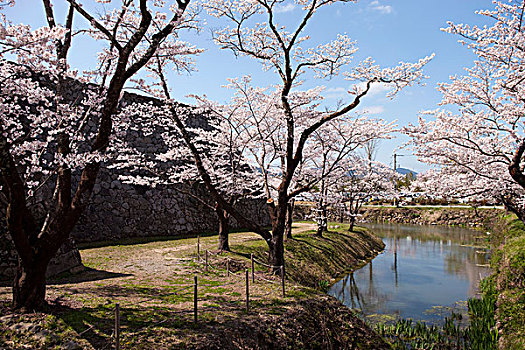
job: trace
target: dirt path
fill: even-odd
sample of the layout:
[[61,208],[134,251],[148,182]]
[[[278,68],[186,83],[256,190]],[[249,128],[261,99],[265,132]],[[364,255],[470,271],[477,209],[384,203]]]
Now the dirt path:
[[[197,254],[196,239],[180,239],[171,241],[156,242],[126,246],[112,246],[81,250],[82,260],[86,266],[115,273],[128,274],[142,278],[153,277],[157,279],[171,276],[175,273],[187,273],[191,271],[188,267],[190,257],[196,258]],[[263,241],[261,237],[251,232],[240,232],[230,234],[230,245],[235,246],[251,242],[255,244]],[[217,236],[200,237],[200,251],[202,259],[207,249],[210,253],[210,261],[217,257]],[[315,229],[315,225],[311,223],[300,223],[293,223],[293,235]]]
[[297,222],[292,224],[292,234],[296,234],[316,229],[316,224],[310,223],[301,222]]

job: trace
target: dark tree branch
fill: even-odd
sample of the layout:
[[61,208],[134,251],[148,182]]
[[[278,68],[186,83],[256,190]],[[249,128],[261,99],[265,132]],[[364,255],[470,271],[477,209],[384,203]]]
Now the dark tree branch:
[[523,155],[525,151],[525,140],[522,140],[513,157],[508,169],[511,176],[522,188],[525,188],[525,176],[522,171],[520,167],[520,163],[521,163],[523,159]]
[[[119,52],[123,49],[119,42],[117,40],[115,36],[105,27],[101,24],[90,14],[80,5],[74,0],[67,0],[70,4],[72,6],[93,26],[102,33],[106,36],[106,37],[114,46]],[[43,1],[49,1],[45,0]]]
[[15,163],[9,150],[9,144],[0,125],[0,172],[2,183],[2,189],[7,198],[8,203],[6,217],[7,228],[12,238],[18,253],[23,263],[29,264],[33,257],[32,241],[35,239],[36,224],[34,219],[27,207],[24,184],[16,168]]

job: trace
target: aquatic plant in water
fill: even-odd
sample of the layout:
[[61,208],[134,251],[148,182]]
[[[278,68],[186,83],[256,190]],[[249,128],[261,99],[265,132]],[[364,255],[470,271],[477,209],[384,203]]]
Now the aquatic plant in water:
[[461,314],[453,312],[450,317],[446,317],[443,326],[429,325],[424,322],[418,322],[414,323],[410,320],[401,319],[390,325],[382,323],[376,325],[376,331],[390,342],[394,349],[457,349],[490,350],[497,349],[498,332],[495,327],[495,322],[494,315],[496,298],[494,294],[488,292],[480,299],[473,298],[468,300],[468,309],[470,317],[470,324],[466,327],[462,328],[460,325],[462,318]]

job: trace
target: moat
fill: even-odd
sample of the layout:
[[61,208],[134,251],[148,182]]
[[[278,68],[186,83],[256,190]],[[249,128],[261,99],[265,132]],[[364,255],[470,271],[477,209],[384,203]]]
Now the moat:
[[370,322],[389,321],[399,318],[407,318],[438,324],[451,310],[464,311],[466,299],[477,295],[479,280],[489,274],[488,255],[484,249],[478,246],[481,238],[487,233],[458,227],[402,225],[398,224],[366,224],[365,226],[382,238],[386,246],[384,251],[369,263],[358,270],[345,276],[330,288],[329,294],[339,299],[347,306],[357,311]]

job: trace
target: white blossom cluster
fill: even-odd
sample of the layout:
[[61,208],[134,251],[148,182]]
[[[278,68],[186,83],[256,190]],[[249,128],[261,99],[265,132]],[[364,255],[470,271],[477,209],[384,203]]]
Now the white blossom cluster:
[[525,91],[525,74],[523,68],[525,61],[523,19],[523,1],[513,0],[509,1],[495,1],[495,10],[478,11],[480,15],[490,18],[493,22],[492,26],[481,27],[450,23],[444,31],[458,35],[461,42],[474,52],[477,57],[473,67],[466,70],[467,74],[463,76],[452,76],[450,82],[438,85],[443,97],[441,102],[442,108],[421,113],[418,124],[408,126],[404,131],[411,137],[413,146],[420,160],[437,166],[441,171],[428,173],[424,184],[419,184],[439,193],[448,193],[457,197],[484,199],[518,198],[524,195],[523,184],[511,176],[510,167],[514,165],[516,169],[523,169],[523,151],[519,151],[525,141],[525,104],[523,98]]

